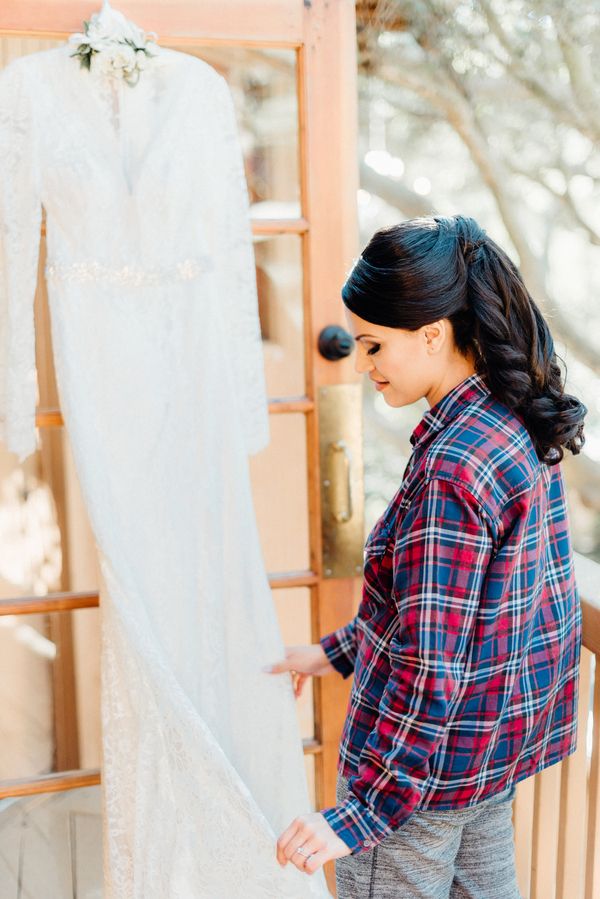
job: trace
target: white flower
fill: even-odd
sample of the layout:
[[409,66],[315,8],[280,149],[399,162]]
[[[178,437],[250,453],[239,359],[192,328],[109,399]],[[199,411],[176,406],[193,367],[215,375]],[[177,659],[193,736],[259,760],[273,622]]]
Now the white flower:
[[143,47],[146,42],[146,36],[144,31],[131,22],[127,22],[128,27],[126,32],[123,36],[133,42],[136,47]]
[[154,59],[158,50],[158,45],[151,40],[157,36],[154,32],[146,33],[136,25],[125,18],[123,14],[111,9],[104,9],[99,13],[93,14],[89,22],[85,22],[85,32],[69,36],[69,43],[75,50],[74,56],[78,56],[82,65],[89,69],[91,64],[100,72],[109,75],[120,76],[131,85],[136,84],[142,70],[146,68],[150,59]]
[[110,34],[109,30],[98,21],[98,14],[94,14],[91,19],[86,29],[87,42],[92,45],[95,42],[102,43]]
[[93,56],[92,65],[96,73],[103,75],[112,75],[117,74],[114,69],[111,56],[105,53],[98,53]]
[[131,71],[135,68],[136,62],[136,53],[131,47],[127,45],[119,46],[113,51],[104,51],[112,58],[112,64],[115,69],[122,69]]
[[88,43],[88,39],[86,35],[82,33],[75,33],[70,35],[68,39],[68,43],[75,47],[85,43],[86,44]]
[[102,37],[98,36],[88,40],[89,46],[95,51],[99,52],[111,46],[111,42],[110,38],[106,37]]

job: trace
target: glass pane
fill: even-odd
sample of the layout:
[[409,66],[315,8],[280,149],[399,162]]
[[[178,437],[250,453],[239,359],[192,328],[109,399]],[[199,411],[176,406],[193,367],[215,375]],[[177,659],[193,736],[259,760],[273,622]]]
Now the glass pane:
[[409,458],[412,447],[409,441],[410,434],[421,418],[427,407],[425,400],[399,409],[388,406],[382,396],[376,392],[373,386],[367,381],[363,394],[363,417],[365,424],[363,436],[365,503],[365,539],[378,519],[383,513],[400,486],[404,470]]
[[0,621],[0,731],[3,736],[0,746],[0,780],[32,777],[64,770],[99,767],[101,759],[101,740],[99,694],[99,609],[82,609],[71,612],[1,616]]
[[[311,621],[310,590],[306,588],[274,589],[273,595],[283,640],[285,645],[308,644],[312,642],[311,635]],[[297,700],[297,708],[302,739],[313,739],[315,730],[314,723],[313,689],[312,678],[305,683],[301,696]]]
[[98,583],[97,552],[74,467],[66,430],[41,428],[41,449],[30,456],[22,465],[16,464],[16,457],[0,445],[0,598],[36,595],[41,596],[57,591],[96,591]]
[[254,502],[265,564],[268,571],[274,572],[309,568],[309,543],[306,437],[304,414],[270,415],[270,443],[265,449],[250,458],[250,465]]
[[103,893],[101,792],[99,785],[55,793],[0,800],[0,880],[2,897],[54,898],[101,899]]
[[253,218],[290,218],[299,216],[299,183],[298,116],[296,80],[296,54],[294,50],[233,47],[205,47],[173,42],[168,45],[183,52],[200,57],[225,77],[232,91],[245,161],[245,167]]
[[55,39],[43,39],[31,37],[4,36],[0,38],[0,67],[3,67],[16,58],[36,52],[47,50],[60,45],[63,41]]
[[301,395],[305,393],[305,386],[302,258],[300,238],[294,235],[284,235],[273,238],[256,238],[254,242],[259,310],[264,351],[267,392],[270,397]]

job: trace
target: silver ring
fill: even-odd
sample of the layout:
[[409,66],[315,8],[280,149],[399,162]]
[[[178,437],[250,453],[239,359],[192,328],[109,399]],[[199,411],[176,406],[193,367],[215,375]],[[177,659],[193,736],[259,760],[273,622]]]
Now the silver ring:
[[309,857],[310,857],[308,853],[302,847],[298,847],[295,851],[308,858]]

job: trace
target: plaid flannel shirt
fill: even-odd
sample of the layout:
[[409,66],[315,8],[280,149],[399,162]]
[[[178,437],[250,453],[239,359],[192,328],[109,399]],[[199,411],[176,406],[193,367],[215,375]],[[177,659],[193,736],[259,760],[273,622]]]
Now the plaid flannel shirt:
[[575,581],[562,469],[540,462],[522,420],[491,394],[484,378],[476,373],[462,381],[426,412],[410,437],[413,448],[399,489],[366,541],[363,594],[357,616],[347,625],[320,639],[331,664],[345,677],[355,675],[340,750],[339,771],[349,778],[350,794],[343,804],[322,811],[332,828],[355,854],[372,847],[400,826],[417,809],[450,809],[470,806],[563,759],[576,749],[578,682],[581,638],[581,610]]

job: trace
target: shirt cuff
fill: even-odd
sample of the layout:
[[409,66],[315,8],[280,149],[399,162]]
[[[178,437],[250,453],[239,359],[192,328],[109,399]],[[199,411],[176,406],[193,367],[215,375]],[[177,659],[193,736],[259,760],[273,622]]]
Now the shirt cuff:
[[349,796],[340,805],[322,810],[321,813],[335,832],[351,850],[353,855],[371,849],[395,830],[385,823],[354,796]]
[[338,672],[346,678],[354,673],[354,665],[356,653],[355,646],[354,627],[355,629],[354,621],[349,624],[320,638],[320,643],[329,661]]

